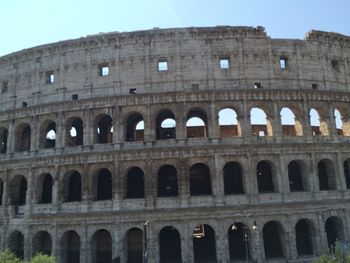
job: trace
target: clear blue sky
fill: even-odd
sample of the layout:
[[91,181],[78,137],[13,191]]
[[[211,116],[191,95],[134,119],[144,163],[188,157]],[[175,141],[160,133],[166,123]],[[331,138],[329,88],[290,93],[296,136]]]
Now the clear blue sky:
[[26,48],[42,44],[80,37],[101,32],[142,30],[157,27],[164,28],[177,27],[228,25],[264,26],[269,36],[276,38],[303,38],[306,32],[313,29],[338,32],[350,36],[350,0],[228,0],[118,0],[2,0],[0,12],[0,34],[1,38],[0,51],[0,56]]

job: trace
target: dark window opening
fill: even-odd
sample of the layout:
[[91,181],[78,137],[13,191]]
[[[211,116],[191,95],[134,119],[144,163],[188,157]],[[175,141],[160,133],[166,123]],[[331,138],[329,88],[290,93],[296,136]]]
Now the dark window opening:
[[45,231],[39,231],[33,238],[33,245],[32,243],[33,249],[33,255],[40,253],[45,254],[50,256],[51,255],[52,241],[51,237],[49,233]]
[[112,176],[110,172],[106,169],[102,169],[98,172],[97,177],[97,187],[96,200],[108,200],[112,199]]
[[302,179],[303,175],[302,174],[302,170],[298,162],[294,161],[293,161],[289,163],[288,168],[288,172],[290,191],[293,192],[304,191],[303,183]]
[[250,109],[250,116],[251,132],[253,136],[262,137],[266,136],[270,136],[273,134],[269,134],[268,129],[268,119],[266,114],[265,111],[260,108],[254,107]]
[[7,146],[8,134],[8,130],[5,128],[0,128],[0,153],[3,154],[1,153],[6,153],[7,151]]
[[28,124],[24,124],[17,128],[16,139],[16,150],[19,151],[28,151],[30,150],[31,132],[30,126]]
[[62,259],[64,263],[79,263],[80,261],[80,238],[78,234],[74,231],[69,231],[65,233],[64,234],[61,241],[62,252]]
[[48,71],[48,73],[47,71],[45,75],[46,79],[46,84],[53,84],[55,81],[55,76],[53,71]]
[[78,94],[73,94],[72,96],[72,100],[78,100]]
[[133,228],[128,231],[127,236],[127,263],[142,263],[143,261],[143,231],[137,228]]
[[68,191],[67,202],[72,202],[81,201],[81,177],[79,173],[77,172],[73,172],[69,177],[68,187]]
[[167,226],[162,229],[159,234],[159,238],[160,260],[161,263],[180,263],[182,262],[181,253],[181,244],[180,235],[176,228],[169,226]]
[[313,90],[317,90],[318,88],[318,84],[314,83],[312,83],[312,88]]
[[239,163],[235,162],[230,162],[226,164],[225,165],[223,169],[224,183],[224,193],[228,195],[235,194],[243,194],[244,192],[243,188],[242,175],[241,167]]
[[254,87],[255,89],[259,89],[263,87],[262,86],[260,82],[256,82],[255,84],[254,82]]
[[295,115],[292,110],[287,107],[283,107],[280,112],[281,121],[282,129],[282,135],[287,136],[297,136],[296,125],[296,121]]
[[219,65],[220,69],[225,70],[225,69],[229,69],[230,67],[230,62],[229,58],[220,58],[219,63]]
[[328,218],[325,224],[325,229],[327,237],[328,246],[330,250],[330,251],[334,253],[336,244],[336,241],[339,241],[344,240],[344,231],[342,221],[338,218],[333,216],[329,218]]
[[41,202],[39,203],[43,204],[47,204],[52,203],[52,199],[53,181],[51,176],[52,175],[46,174],[43,181],[42,185]]
[[263,232],[264,248],[265,252],[265,256],[267,259],[274,258],[282,258],[283,256],[282,243],[281,237],[282,233],[281,228],[278,224],[277,222],[271,221],[264,225]]
[[[193,246],[194,260],[195,263],[210,262],[217,262],[216,255],[215,233],[213,229],[209,226],[207,225],[203,225],[203,231],[204,235],[202,237],[196,236],[192,237],[193,242]],[[196,227],[197,228],[200,226]]]
[[169,110],[166,110],[158,114],[156,121],[156,138],[157,140],[170,139],[175,139],[176,137],[176,123],[174,114]]
[[40,132],[40,137],[41,135],[40,142],[40,148],[55,148],[56,142],[56,123],[51,121],[47,125],[46,123],[46,127],[43,127]]
[[6,93],[8,90],[8,81],[3,81],[2,84],[2,88],[1,93]]
[[164,165],[159,169],[157,179],[158,177],[158,196],[161,197],[177,196],[178,194],[177,172],[176,168],[170,165]]
[[99,231],[95,232],[92,238],[92,262],[97,263],[112,263],[112,238],[109,232],[105,230],[97,230]]
[[350,161],[349,159],[345,161],[343,165],[344,167],[344,173],[346,184],[347,189],[350,189]]
[[109,68],[108,64],[103,64],[99,65],[99,75],[103,77],[108,76],[109,74]]
[[320,191],[327,190],[335,190],[336,188],[335,176],[334,171],[332,165],[329,161],[325,160],[323,160],[318,163],[318,171],[319,187]]
[[13,231],[15,232],[12,232],[10,236],[9,235],[8,246],[9,250],[17,256],[18,258],[23,260],[24,258],[24,238],[23,234],[17,231]]
[[235,223],[235,228],[230,227],[229,231],[228,232],[229,250],[230,256],[231,261],[238,261],[247,259],[247,256],[246,252],[248,252],[248,259],[250,258],[249,253],[249,247],[248,230],[247,226],[241,223]]
[[186,124],[187,130],[187,138],[207,138],[208,134],[207,121],[207,117],[206,112],[200,109],[192,109],[187,115],[187,120]]
[[129,170],[126,180],[127,188],[126,198],[143,198],[145,197],[144,184],[144,175],[143,171],[139,168],[138,167],[134,167]]
[[211,185],[211,181],[209,168],[206,165],[199,163],[192,166],[189,171],[190,175],[189,174],[190,182],[190,195],[195,196],[206,195],[210,195],[212,194]]
[[27,107],[28,106],[27,102],[23,101],[22,103],[22,107]]
[[274,192],[275,190],[273,182],[273,176],[271,166],[266,161],[262,161],[258,163],[257,168],[257,176],[258,188],[258,192],[261,193]]
[[298,221],[295,228],[296,234],[296,242],[298,255],[313,255],[313,248],[312,241],[311,237],[313,232],[310,228],[309,223],[305,220],[303,219]]
[[168,62],[165,60],[161,61],[159,61],[158,64],[158,71],[161,72],[168,71]]
[[97,123],[97,134],[96,143],[100,143],[103,144],[108,143],[112,143],[113,128],[112,125],[112,119],[110,116],[106,115],[100,117]]
[[3,181],[0,179],[0,206],[3,205],[3,201],[4,187]]
[[68,120],[66,128],[66,142],[68,146],[76,146],[83,145],[83,123],[81,119],[79,118],[72,118]]
[[143,141],[144,139],[144,123],[142,115],[138,113],[135,113],[128,117],[126,124],[126,141],[130,142],[133,141]]
[[191,84],[191,89],[194,90],[199,90],[199,84],[195,83],[196,84]]
[[133,88],[129,89],[129,94],[137,94],[137,89],[136,88]]
[[18,175],[20,176],[16,176],[11,182],[11,186],[10,188],[11,194],[11,204],[17,206],[25,205],[27,203],[26,202],[27,182],[24,176]]
[[226,138],[238,136],[240,135],[240,132],[238,128],[238,124],[237,115],[236,111],[230,108],[225,108],[220,110],[218,114],[219,120],[220,138]]
[[340,64],[338,60],[331,60],[332,69],[338,72],[340,71]]
[[285,57],[280,57],[280,61],[279,62],[280,68],[281,70],[286,69],[287,69],[288,65],[288,59]]

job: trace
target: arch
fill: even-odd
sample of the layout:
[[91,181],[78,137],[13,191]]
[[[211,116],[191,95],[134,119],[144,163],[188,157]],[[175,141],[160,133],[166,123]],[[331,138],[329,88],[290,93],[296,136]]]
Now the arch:
[[2,179],[0,177],[0,206],[3,205],[3,200],[4,188],[4,184]]
[[126,177],[126,190],[127,190],[126,194],[126,198],[144,198],[145,196],[145,191],[144,186],[145,188],[144,177],[144,172],[138,167],[134,167],[130,169],[129,170]]
[[143,262],[143,232],[141,229],[137,228],[133,228],[129,229],[126,235],[127,237],[127,262],[130,263]]
[[177,171],[175,167],[171,165],[164,165],[158,170],[157,181],[157,189],[158,197],[162,197],[177,196],[178,194],[178,188]]
[[272,167],[272,163],[268,161],[260,161],[257,165],[256,171],[258,187],[258,192],[261,193],[275,192],[276,188],[274,182],[274,176]]
[[232,225],[231,225],[228,231],[229,253],[231,262],[234,261],[240,261],[251,258],[250,257],[249,248],[248,227],[244,224],[239,222]]
[[241,165],[237,162],[229,162],[227,163],[226,163],[223,169],[224,185],[224,192],[226,195],[235,194],[242,194],[244,193],[242,177],[242,172]]
[[53,186],[53,182],[52,178],[50,174],[44,174],[40,176],[42,180],[40,189],[41,187],[41,195],[39,201],[40,204],[47,204],[52,203],[52,196]]
[[287,170],[288,168],[289,187],[291,192],[294,192],[305,191],[307,188],[305,172],[306,166],[305,168],[305,163],[299,160],[292,160],[288,165]]
[[344,240],[344,229],[342,221],[339,217],[334,216],[330,216],[326,221],[325,226],[325,230],[327,237],[328,246],[331,251],[335,251],[334,250],[336,244],[336,241]]
[[310,122],[312,130],[312,134],[315,136],[322,135],[320,136],[325,136],[329,135],[327,123],[320,117],[319,113],[316,109],[312,108],[311,108],[309,112],[310,116]]
[[343,119],[341,114],[339,110],[338,109],[334,109],[333,115],[334,114],[335,123],[336,127],[337,135],[341,135],[342,136],[344,135],[343,128]]
[[46,120],[41,124],[39,134],[40,134],[39,141],[39,148],[55,148],[56,144],[56,124],[54,121],[50,120]]
[[112,176],[111,172],[107,169],[103,168],[98,170],[95,176],[96,180],[95,188],[96,190],[96,200],[111,200],[112,198],[112,190],[113,186],[112,181]]
[[81,201],[81,194],[82,190],[81,177],[80,173],[77,171],[72,171],[65,174],[63,182],[63,200],[66,202],[77,202]]
[[265,253],[265,257],[266,259],[277,258],[283,258],[284,256],[283,250],[284,238],[284,232],[283,228],[280,223],[279,223],[275,221],[269,221],[264,225],[263,230],[264,249]]
[[66,231],[63,235],[61,239],[62,255],[62,262],[65,263],[79,263],[80,261],[80,237],[75,231],[69,230],[71,231]]
[[324,160],[319,161],[317,168],[318,173],[319,185],[319,189],[320,191],[327,190],[336,190],[336,177],[333,163],[331,160],[327,159],[322,159]]
[[28,123],[23,123],[19,125],[18,125],[16,129],[15,136],[15,150],[18,151],[30,151],[31,137],[31,129]]
[[182,262],[181,251],[181,244],[180,235],[177,229],[171,226],[167,226],[163,228],[162,228],[159,234],[159,250],[160,262],[163,263],[180,263]]
[[10,188],[11,204],[14,205],[18,206],[25,205],[26,203],[27,182],[27,181],[25,177],[21,175],[17,175],[11,180],[10,184]]
[[7,151],[7,147],[8,133],[8,129],[1,127],[0,128],[0,154],[6,153]]
[[[199,225],[194,229],[193,234],[192,241],[193,239],[193,247],[194,261],[195,263],[206,262],[216,262],[217,258],[216,257],[216,246],[215,233],[214,229],[210,226],[205,224],[201,224],[203,225]],[[198,231],[202,232],[202,235],[197,235]]]
[[175,139],[176,137],[176,123],[175,116],[171,110],[167,109],[158,113],[156,120],[156,138],[157,140],[170,139]]
[[297,251],[297,252],[299,256],[308,255],[313,255],[313,245],[312,234],[313,234],[315,230],[313,225],[311,221],[306,219],[300,219],[295,226],[296,243]]
[[285,136],[301,136],[303,135],[301,122],[300,121],[296,119],[296,117],[294,113],[291,109],[287,107],[283,107],[280,112],[282,129],[282,134]]
[[137,112],[130,115],[129,116],[126,121],[126,141],[130,142],[133,141],[143,141],[144,139],[144,119],[142,115],[139,113]]
[[37,254],[38,253],[42,253],[47,255],[51,255],[52,244],[52,240],[50,235],[48,232],[44,231],[38,231],[33,237],[32,241],[33,255]]
[[210,171],[208,166],[202,163],[199,163],[192,165],[189,171],[190,187],[190,196],[207,195],[211,195],[212,193],[211,184],[211,180]]
[[263,109],[255,107],[252,107],[250,111],[250,117],[251,129],[252,135],[259,136],[259,137],[268,136],[272,136],[272,127],[267,115]]
[[344,175],[346,183],[346,188],[349,189],[350,189],[350,158],[349,158],[344,161],[343,166]]
[[230,137],[241,136],[241,128],[239,123],[237,119],[237,115],[236,111],[230,108],[224,108],[219,111],[218,115],[219,119],[220,137],[223,138]]
[[23,259],[24,259],[24,235],[20,232],[16,230],[9,235],[8,242],[8,247],[11,252],[15,254],[18,258]]
[[112,143],[113,127],[113,123],[112,119],[109,115],[105,114],[103,114],[98,116],[95,120],[95,143],[101,144]]
[[66,145],[69,146],[76,146],[83,145],[83,122],[81,118],[77,117],[71,117],[66,123]]
[[187,138],[206,138],[208,137],[207,116],[206,112],[203,110],[199,108],[194,108],[188,112],[186,122]]
[[93,234],[91,241],[92,262],[95,263],[112,263],[112,237],[110,233],[108,231],[104,229],[100,229]]

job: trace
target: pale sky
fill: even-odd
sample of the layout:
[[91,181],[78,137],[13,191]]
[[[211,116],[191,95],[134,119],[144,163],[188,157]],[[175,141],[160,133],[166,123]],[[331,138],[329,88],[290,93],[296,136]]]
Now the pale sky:
[[239,26],[256,26],[260,25],[265,27],[268,35],[274,38],[297,38],[302,39],[307,31],[314,29],[337,32],[350,36],[350,0],[228,0],[103,0],[2,0],[0,7],[0,33],[1,39],[0,56],[26,48],[58,41],[104,32],[120,31],[119,32],[149,29],[156,27],[163,28],[224,25]]

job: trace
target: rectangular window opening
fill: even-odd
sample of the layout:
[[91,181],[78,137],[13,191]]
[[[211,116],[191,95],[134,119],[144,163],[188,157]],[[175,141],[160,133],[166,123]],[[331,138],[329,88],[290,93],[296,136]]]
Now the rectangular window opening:
[[314,83],[312,83],[312,88],[313,90],[317,90],[318,88],[318,84]]
[[73,94],[72,96],[72,100],[78,100],[78,94]]
[[99,66],[99,70],[100,72],[99,71],[100,76],[104,77],[109,75],[109,66],[106,64],[101,65]]
[[254,87],[255,89],[259,89],[263,87],[262,86],[261,83],[254,83]]
[[129,94],[137,94],[137,89],[136,88],[133,88],[129,89]]
[[219,63],[220,69],[224,69],[223,70],[231,68],[230,67],[230,62],[228,58],[220,58]]
[[22,103],[22,107],[27,107],[28,106],[27,102],[23,101]]
[[199,90],[199,84],[192,84],[191,86],[192,90]]
[[158,64],[158,71],[162,72],[163,71],[168,71],[168,62],[166,61],[159,61]]
[[49,84],[53,84],[55,81],[55,76],[53,72],[51,71],[47,72],[46,73],[46,83]]
[[8,81],[4,81],[3,80],[2,85],[1,93],[6,93],[8,90]]
[[282,69],[282,70],[287,68],[287,58],[285,57],[280,57],[280,69]]
[[264,137],[265,136],[265,132],[263,131],[259,131],[258,133],[258,137]]
[[332,69],[339,72],[340,71],[339,62],[338,60],[332,60],[331,63],[332,65]]

